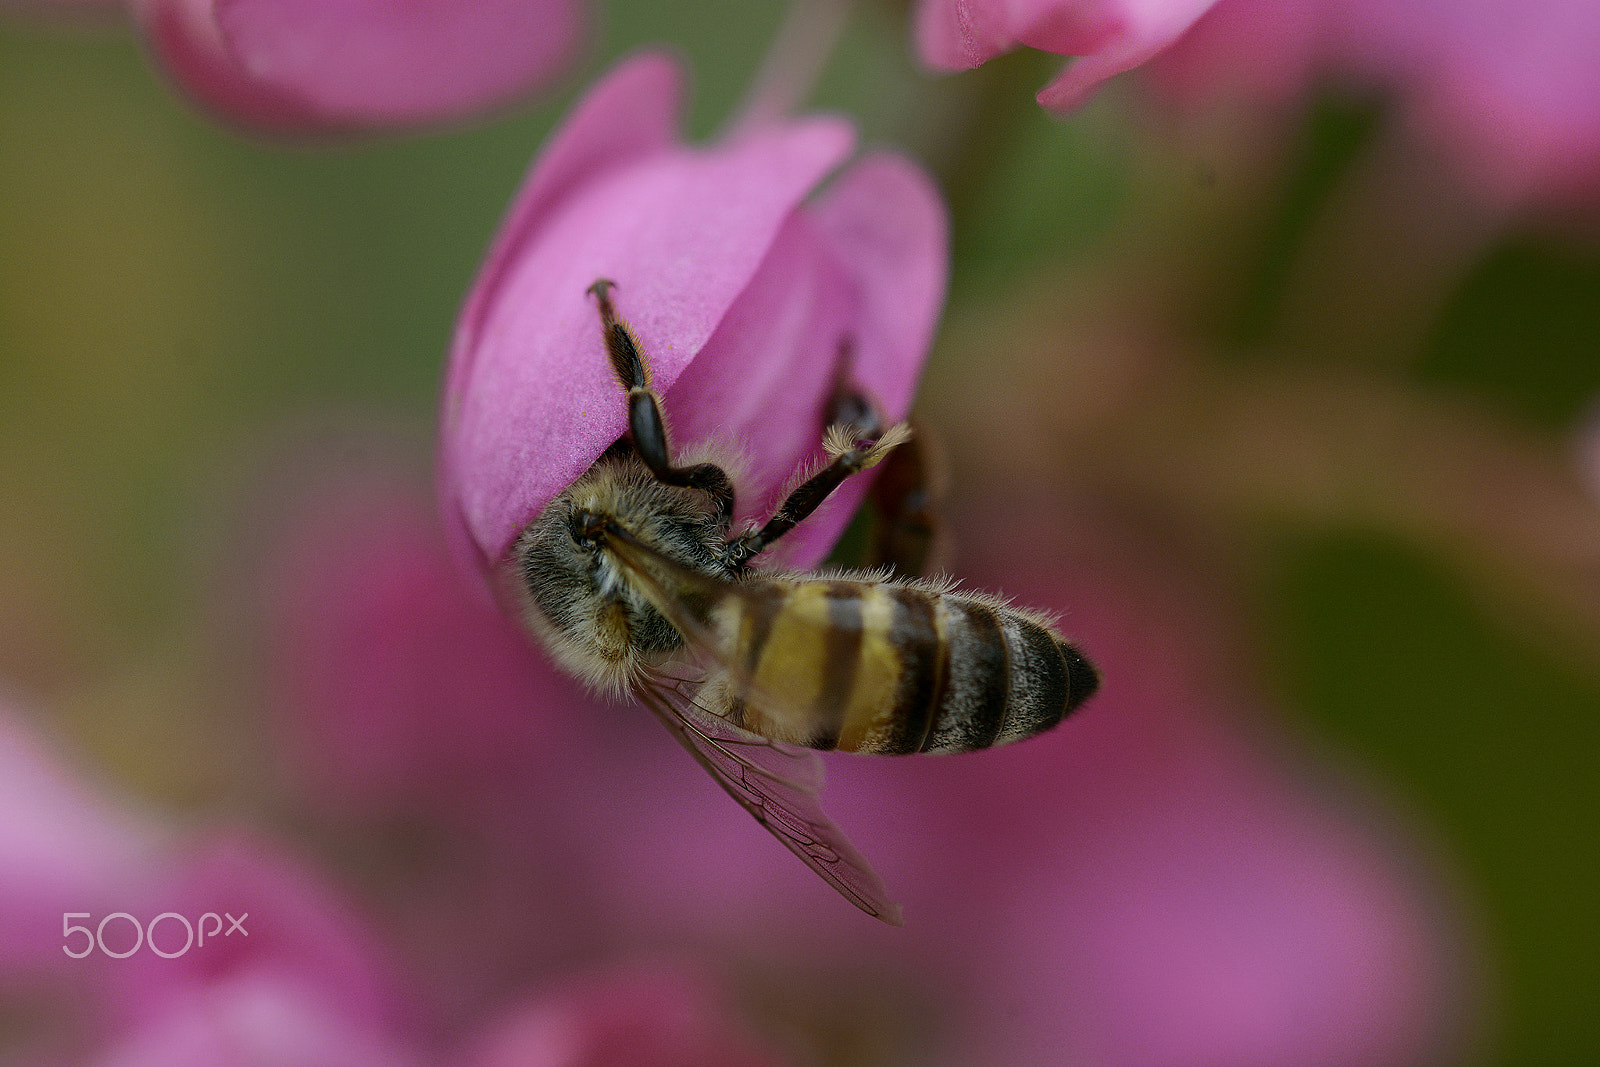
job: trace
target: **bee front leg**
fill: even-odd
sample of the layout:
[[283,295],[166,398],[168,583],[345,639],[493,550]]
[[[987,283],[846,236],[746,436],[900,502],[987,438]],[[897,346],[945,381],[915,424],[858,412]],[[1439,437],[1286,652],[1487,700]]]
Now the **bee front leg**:
[[639,339],[627,322],[617,312],[610,294],[616,283],[608,279],[598,279],[586,290],[597,299],[606,346],[614,375],[627,394],[630,436],[637,454],[658,480],[666,484],[697,489],[706,493],[717,507],[720,523],[725,527],[732,523],[735,501],[732,482],[724,470],[714,464],[706,463],[680,468],[672,465],[667,427],[659,398],[651,386],[652,376],[650,366]]

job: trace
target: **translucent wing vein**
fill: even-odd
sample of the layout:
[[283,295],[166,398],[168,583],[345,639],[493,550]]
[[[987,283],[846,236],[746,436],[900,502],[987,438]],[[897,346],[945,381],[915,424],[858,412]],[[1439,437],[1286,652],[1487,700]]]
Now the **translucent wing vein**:
[[639,685],[637,695],[708,772],[763,826],[847,899],[863,911],[892,925],[901,925],[901,909],[888,898],[886,887],[868,863],[822,810],[818,796],[825,775],[822,760],[816,752],[776,742],[741,729],[700,709],[684,691],[685,681],[654,678]]

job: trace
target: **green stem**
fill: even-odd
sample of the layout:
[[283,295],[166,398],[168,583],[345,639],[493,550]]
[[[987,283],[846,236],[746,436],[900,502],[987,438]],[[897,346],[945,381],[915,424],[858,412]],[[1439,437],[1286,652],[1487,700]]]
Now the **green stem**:
[[745,133],[780,120],[798,111],[811,96],[848,18],[850,7],[849,0],[793,0],[786,16],[775,35],[741,107],[732,115],[727,128],[728,136],[736,138]]

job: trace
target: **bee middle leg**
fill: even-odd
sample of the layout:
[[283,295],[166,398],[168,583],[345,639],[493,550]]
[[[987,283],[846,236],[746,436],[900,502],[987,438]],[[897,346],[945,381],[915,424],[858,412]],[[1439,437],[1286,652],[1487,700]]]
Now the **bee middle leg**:
[[598,279],[588,289],[598,303],[604,338],[614,375],[627,394],[630,436],[637,454],[657,479],[667,484],[697,489],[706,493],[717,508],[722,526],[731,524],[736,500],[731,480],[723,469],[715,464],[705,463],[680,468],[672,465],[667,429],[659,397],[651,387],[652,375],[648,359],[632,327],[617,312],[610,293],[615,283],[608,279]]

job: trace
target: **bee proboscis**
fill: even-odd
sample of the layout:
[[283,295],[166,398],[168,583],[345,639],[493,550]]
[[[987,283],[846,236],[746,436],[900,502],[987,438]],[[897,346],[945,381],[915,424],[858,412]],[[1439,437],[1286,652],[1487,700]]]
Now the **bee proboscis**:
[[[525,619],[560,665],[600,690],[632,692],[746,810],[850,901],[871,915],[898,925],[901,915],[877,875],[820,808],[823,768],[817,749],[896,754],[968,751],[1020,740],[1052,727],[1096,690],[1099,676],[1082,654],[1058,633],[1049,617],[943,583],[887,576],[883,571],[818,574],[773,573],[751,567],[758,554],[804,519],[845,479],[886,459],[911,434],[905,423],[886,428],[860,416],[828,426],[822,443],[829,462],[794,489],[764,526],[734,532],[734,485],[723,467],[710,461],[676,466],[645,351],[612,302],[613,282],[593,284],[612,370],[626,394],[630,431],[524,529],[513,546],[514,585]],[[845,408],[867,409],[857,397]]]

